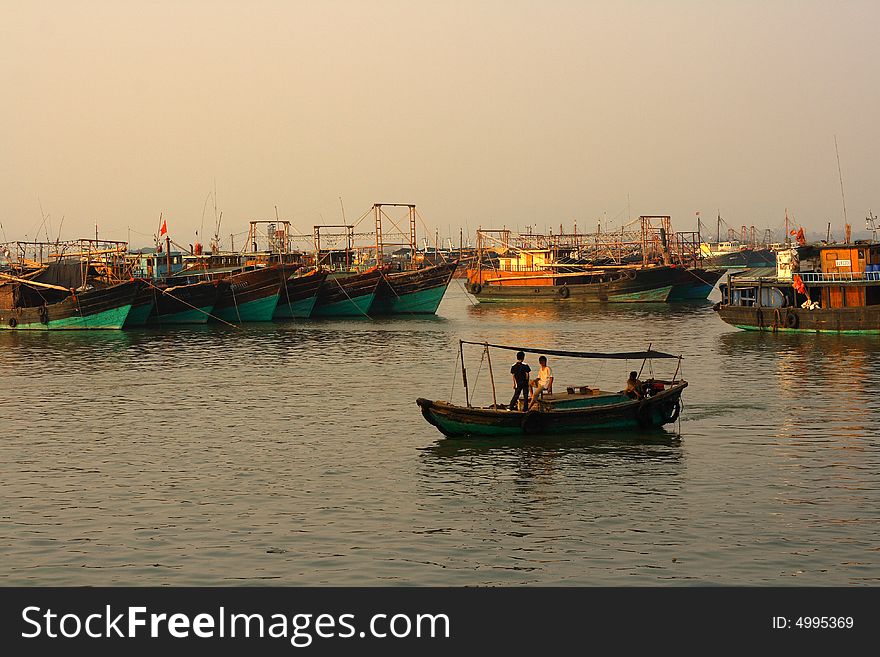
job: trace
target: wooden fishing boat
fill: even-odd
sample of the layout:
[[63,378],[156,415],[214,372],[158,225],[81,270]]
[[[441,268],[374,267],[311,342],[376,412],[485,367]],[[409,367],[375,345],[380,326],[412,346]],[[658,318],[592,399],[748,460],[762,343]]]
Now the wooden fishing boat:
[[148,324],[166,325],[175,324],[206,324],[211,316],[219,294],[220,282],[208,280],[191,283],[152,285],[150,289],[154,300],[154,308],[148,319]]
[[185,256],[190,265],[168,280],[169,283],[191,284],[197,282],[212,282],[217,286],[218,294],[208,320],[234,323],[271,321],[279,301],[285,272],[289,274],[292,270],[289,266],[279,264],[264,266],[246,266],[242,264],[243,255],[233,253],[216,253]]
[[740,274],[730,274],[721,287],[722,299],[714,308],[722,320],[740,329],[775,332],[793,332],[880,333],[880,243],[863,241],[854,243],[809,245],[804,244],[777,252],[777,264],[774,271],[748,270]]
[[294,274],[288,277],[281,289],[280,298],[275,310],[274,319],[305,319],[311,316],[317,300],[317,296],[328,275],[326,271],[312,270],[304,274]]
[[330,272],[320,289],[312,313],[311,317],[337,317],[341,316],[356,317],[368,316],[374,302],[379,284],[382,280],[383,275],[381,270],[375,268],[362,273],[354,273]]
[[8,330],[71,330],[94,329],[122,329],[139,286],[138,282],[132,281],[106,286],[75,290],[15,277],[4,273],[0,285],[0,328]]
[[514,271],[504,272],[482,272],[482,276],[469,278],[469,291],[481,302],[606,302],[617,303],[666,302],[678,277],[678,272],[671,267],[659,266],[619,266],[611,267],[582,268],[580,272],[535,273],[531,274]]
[[124,324],[124,328],[141,327],[146,325],[149,317],[155,307],[155,303],[153,291],[146,281],[140,281],[139,288],[135,296],[130,310]]
[[[205,324],[214,308],[218,295],[218,285],[215,281],[195,279],[191,282],[180,275],[184,267],[185,252],[174,252],[170,250],[170,239],[166,239],[166,251],[145,252],[129,255],[132,275],[143,281],[144,288],[135,299],[135,309],[139,302],[149,302],[150,310],[145,322],[150,325]],[[137,313],[134,320],[126,322],[126,326],[136,326]]]
[[701,267],[679,267],[673,286],[667,299],[668,302],[705,300],[714,287],[724,274],[726,270]]
[[370,315],[427,314],[434,314],[438,307],[458,266],[458,260],[410,271],[392,272],[384,272],[374,303],[370,311]]
[[[594,430],[647,429],[658,428],[677,421],[682,408],[681,396],[688,383],[679,377],[681,357],[649,349],[643,352],[604,353],[563,351],[517,347],[465,341],[460,341],[460,347],[466,402],[465,406],[420,398],[416,400],[425,419],[448,437],[481,436],[485,437],[536,434],[568,434]],[[670,380],[650,379],[644,382],[644,395],[639,398],[631,398],[623,392],[610,392],[589,386],[566,387],[564,392],[543,395],[532,410],[520,409],[508,409],[497,403],[489,353],[490,348],[561,357],[627,360],[643,359],[643,363],[655,359],[678,359],[678,366]],[[481,345],[489,362],[490,379],[493,383],[493,405],[474,408],[471,404],[468,390],[463,348],[464,344]]]
[[271,266],[232,273],[220,277],[221,282],[219,295],[212,314],[212,318],[234,323],[247,322],[271,321],[278,304],[283,281],[280,265]]

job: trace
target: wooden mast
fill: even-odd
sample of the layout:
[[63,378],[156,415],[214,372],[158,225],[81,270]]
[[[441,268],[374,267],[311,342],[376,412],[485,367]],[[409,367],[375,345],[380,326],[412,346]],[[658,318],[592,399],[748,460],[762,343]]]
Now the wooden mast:
[[466,369],[464,364],[463,347],[463,342],[464,341],[460,340],[460,353],[463,383],[465,391],[466,397],[466,406],[470,407],[469,393],[466,373]]
[[485,345],[485,352],[489,368],[489,374],[492,387],[493,401],[493,407],[497,408],[496,390],[494,380],[493,372],[492,368],[489,348],[488,343],[484,343]]

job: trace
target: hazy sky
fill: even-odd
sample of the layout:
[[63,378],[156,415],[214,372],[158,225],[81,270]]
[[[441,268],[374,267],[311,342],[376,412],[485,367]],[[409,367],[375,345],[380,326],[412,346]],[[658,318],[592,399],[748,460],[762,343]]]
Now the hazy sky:
[[[834,141],[837,135],[849,221],[859,231],[869,209],[880,214],[880,51],[877,40],[880,2],[785,1],[470,1],[373,0],[28,2],[0,0],[0,221],[7,239],[34,238],[42,221],[40,205],[55,236],[63,219],[63,239],[93,235],[96,221],[103,237],[147,244],[162,212],[176,241],[192,242],[215,182],[223,237],[246,230],[250,219],[289,218],[300,231],[341,220],[340,196],[349,222],[369,210],[373,202],[413,202],[431,229],[458,236],[458,227],[572,227],[593,229],[603,215],[611,228],[639,214],[671,214],[676,229],[693,229],[696,210],[713,226],[717,210],[730,226],[780,227],[785,209],[817,236],[830,220],[842,235],[843,214]],[[209,199],[203,233],[214,233],[214,211]]]

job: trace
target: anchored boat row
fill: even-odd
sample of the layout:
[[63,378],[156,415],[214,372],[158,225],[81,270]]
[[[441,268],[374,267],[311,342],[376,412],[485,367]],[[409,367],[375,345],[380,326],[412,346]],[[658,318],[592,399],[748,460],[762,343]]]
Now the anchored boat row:
[[320,317],[362,317],[435,313],[457,266],[456,261],[412,271],[390,271],[386,266],[359,273],[328,272],[320,268],[306,269],[284,264],[264,265],[231,265],[232,256],[219,256],[220,262],[201,261],[198,266],[184,267],[183,253],[130,255],[130,280],[120,281],[110,259],[94,260],[62,259],[23,271],[8,267],[0,273],[0,328],[20,330],[85,329],[114,329],[147,325],[202,324],[212,321],[236,323]]

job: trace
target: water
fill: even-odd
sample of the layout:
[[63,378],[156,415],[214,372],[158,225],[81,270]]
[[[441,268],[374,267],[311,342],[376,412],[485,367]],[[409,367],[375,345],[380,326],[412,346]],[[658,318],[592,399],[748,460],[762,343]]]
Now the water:
[[[876,337],[756,334],[738,331],[719,321],[709,304],[542,308],[474,306],[455,280],[435,317],[386,320],[332,320],[265,325],[47,334],[0,332],[0,423],[6,435],[0,447],[0,585],[668,585],[673,584],[876,585],[880,576],[880,395],[880,345]],[[462,397],[456,359],[459,338],[584,350],[633,350],[648,346],[684,355],[684,375],[689,381],[680,425],[661,432],[583,435],[564,439],[448,440],[423,420],[414,399]],[[617,390],[638,363],[551,359],[557,386],[595,384]],[[466,353],[470,381],[479,389],[478,400],[491,400],[488,373],[476,346]],[[511,353],[495,351],[492,359],[501,400],[509,397]],[[655,361],[657,375],[670,375],[676,361]]]

